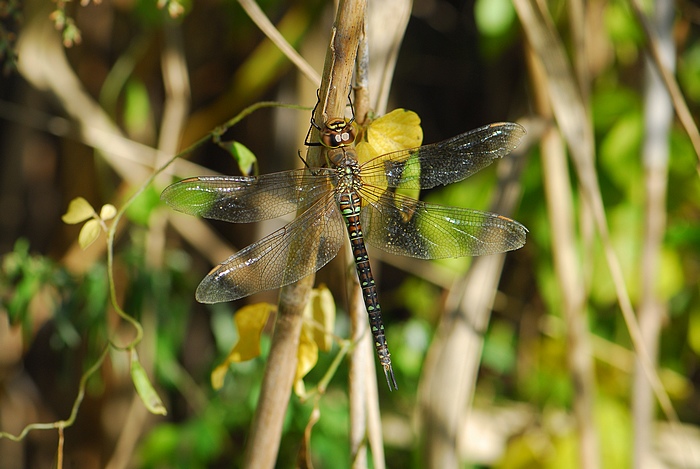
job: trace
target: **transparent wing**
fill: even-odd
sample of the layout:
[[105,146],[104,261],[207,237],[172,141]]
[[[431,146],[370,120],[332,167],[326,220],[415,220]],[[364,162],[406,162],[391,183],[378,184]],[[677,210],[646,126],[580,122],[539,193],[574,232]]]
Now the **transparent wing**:
[[369,161],[362,166],[361,171],[363,182],[378,187],[399,187],[409,189],[426,189],[459,181],[468,177],[489,165],[496,159],[503,157],[515,149],[526,132],[521,125],[513,123],[495,123],[465,133],[439,143],[428,145],[413,149],[400,151],[382,155]]
[[431,204],[384,191],[380,195],[380,189],[366,187],[361,190],[363,198],[368,203],[362,207],[361,216],[364,237],[368,244],[394,254],[424,259],[432,259],[493,254],[517,249],[525,245],[527,229],[518,222],[500,215],[482,211]]
[[241,250],[212,270],[202,281],[196,290],[196,299],[203,303],[213,303],[236,300],[260,291],[268,290],[292,283],[318,270],[335,257],[346,236],[344,223],[331,194],[319,200],[305,212],[293,221],[259,241]]
[[323,168],[319,168],[314,175],[303,169],[280,172],[253,177],[231,176],[196,177],[183,180],[173,184],[166,188],[161,195],[162,200],[176,210],[192,215],[230,222],[253,222],[277,217],[310,206],[323,194],[329,191],[334,172]]

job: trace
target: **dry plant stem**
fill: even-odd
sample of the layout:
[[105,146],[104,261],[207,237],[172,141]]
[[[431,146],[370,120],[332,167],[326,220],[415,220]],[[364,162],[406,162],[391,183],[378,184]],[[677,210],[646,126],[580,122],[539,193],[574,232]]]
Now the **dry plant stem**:
[[354,271],[354,266],[348,265],[348,310],[351,317],[351,338],[354,345],[350,355],[349,370],[350,429],[349,433],[351,461],[351,468],[363,468],[367,467],[366,445],[369,441],[374,469],[381,469],[385,467],[383,442],[381,426],[377,378],[375,363],[375,354],[367,319],[367,314],[357,276]]
[[[331,34],[331,40],[324,67],[323,76],[319,92],[320,105],[316,108],[315,121],[323,124],[331,118],[344,116],[347,102],[347,98],[351,85],[352,73],[355,61],[360,36],[363,29],[364,13],[366,5],[365,0],[347,0],[339,3],[338,13]],[[325,163],[317,152],[310,152],[312,156],[317,156],[318,160],[309,162],[313,167],[314,163],[319,166]],[[313,128],[312,133],[312,141],[318,141],[318,132]],[[312,150],[319,147],[311,147]]]
[[64,434],[64,429],[61,425],[58,429],[58,436],[59,436],[57,452],[57,460],[56,465],[57,469],[63,469],[63,452],[65,439]]
[[588,67],[588,58],[585,37],[587,30],[587,17],[583,0],[567,0],[567,4],[569,16],[568,24],[570,25],[571,37],[574,53],[574,67],[578,85],[581,92],[583,102],[587,104],[590,91],[590,75]]
[[[161,54],[161,66],[166,97],[164,105],[163,118],[159,132],[158,148],[161,155],[171,155],[177,153],[179,143],[187,118],[190,106],[191,91],[181,29],[177,26],[172,25],[165,28],[165,47]],[[162,158],[153,167],[160,167],[168,158]]]
[[[544,133],[541,144],[543,169],[550,220],[560,220],[555,224],[551,224],[555,270],[561,292],[564,319],[566,323],[567,356],[574,386],[574,412],[578,434],[578,456],[580,468],[597,469],[601,464],[598,435],[594,419],[595,398],[596,386],[592,350],[586,318],[586,299],[588,293],[585,288],[584,272],[576,269],[581,263],[576,254],[575,222],[573,215],[572,189],[569,180],[565,146],[557,129],[551,128]],[[588,29],[586,8],[582,0],[567,0],[573,50],[573,59],[577,85],[586,114],[590,115],[588,104],[590,93],[590,78],[586,40]],[[548,120],[553,119],[551,106],[542,90],[546,89],[546,81],[542,68],[532,55],[532,49],[528,48],[528,62],[532,71],[534,88],[539,113]],[[589,231],[583,230],[584,239],[582,243],[584,253],[591,252],[593,234],[590,229],[590,211],[584,203],[582,209],[582,226],[587,226]],[[591,263],[585,262],[589,268]]]
[[253,21],[261,30],[302,73],[308,79],[314,83],[319,83],[321,80],[317,73],[305,59],[291,46],[270,21],[254,0],[239,0],[239,3]]
[[142,401],[137,395],[133,395],[122,430],[112,455],[108,463],[106,464],[105,469],[119,469],[128,467],[133,457],[136,444],[140,441],[141,434],[146,427],[146,421],[148,416],[148,412],[144,406]]
[[[669,150],[669,133],[673,118],[673,105],[658,71],[648,57],[645,69],[645,125],[643,155],[646,194],[644,232],[641,262],[641,301],[638,311],[641,336],[652,360],[657,363],[659,336],[665,314],[663,302],[657,293],[660,259],[666,222],[666,196]],[[635,361],[634,385],[632,391],[632,407],[634,435],[633,468],[645,468],[652,459],[653,438],[654,404],[653,394],[639,361]],[[654,21],[658,35],[649,38],[650,42],[660,41],[653,47],[660,53],[664,68],[674,70],[675,49],[672,37],[672,30],[675,14],[673,2],[656,2]]]
[[[45,21],[46,15],[31,18],[27,21],[19,46],[23,59],[20,70],[25,79],[38,89],[54,93],[70,120],[23,108],[7,102],[2,103],[0,111],[16,120],[19,115],[19,120],[25,125],[44,130],[56,136],[72,138],[96,149],[109,165],[125,180],[132,184],[138,184],[150,175],[154,168],[151,162],[169,157],[173,152],[164,153],[125,137],[109,116],[85,90],[67,60],[58,35],[51,25]],[[211,171],[184,160],[173,163],[178,174],[211,174]],[[173,95],[181,85],[171,81],[172,90]]]
[[[447,314],[442,318],[436,335],[433,339],[424,365],[419,388],[419,426],[423,439],[424,467],[448,469],[461,467],[459,451],[459,439],[466,416],[464,410],[469,408],[473,396],[483,343],[483,335],[488,325],[491,309],[505,258],[505,253],[475,258],[465,278],[455,282],[445,308]],[[491,208],[494,212],[508,215],[513,211],[520,193],[517,177],[524,160],[515,156],[499,162],[499,199]]]
[[[641,5],[638,0],[631,0],[630,4],[645,32],[645,36],[648,42],[649,50],[652,59],[667,89],[672,101],[677,115],[680,121],[687,133],[696,152],[696,156],[700,159],[700,132],[690,111],[671,69],[660,46],[661,42],[656,31],[644,13]],[[700,164],[697,169],[700,171]]]
[[[367,443],[369,406],[373,405],[366,391],[374,385],[374,392],[376,396],[376,378],[373,371],[374,357],[366,311],[358,278],[354,271],[351,248],[346,244],[344,261],[347,282],[348,312],[351,324],[351,339],[355,346],[351,351],[349,358],[349,402],[350,420],[349,435],[351,468],[362,469],[367,467]],[[360,33],[355,69],[354,108],[356,123],[364,125],[369,109],[368,73],[369,61],[369,51],[366,34],[366,15]]]
[[[574,385],[574,410],[579,441],[578,450],[579,466],[584,469],[595,469],[600,467],[600,457],[598,439],[594,419],[595,379],[590,339],[586,323],[586,295],[581,271],[576,267],[582,264],[577,256],[574,212],[571,188],[564,144],[556,128],[550,126],[543,135],[541,141],[542,163],[547,205],[550,220],[558,220],[550,224],[552,236],[553,260],[562,303],[563,318],[566,324],[566,338],[569,367]],[[542,91],[546,89],[545,78],[540,63],[533,55],[531,48],[527,48],[529,68],[538,112],[548,121],[552,119],[551,108],[547,95]]]
[[292,285],[283,287],[281,291],[278,313],[269,356],[267,362],[260,395],[247,443],[243,468],[274,468],[282,433],[282,425],[290,397],[297,361],[297,353],[302,323],[302,313],[315,277],[311,275]]
[[369,75],[370,71],[370,51],[367,30],[368,25],[365,14],[365,20],[363,29],[361,33],[358,49],[355,70],[354,103],[355,117],[356,122],[360,125],[366,125],[369,111],[370,111],[370,95],[369,91],[370,87]]
[[103,349],[100,355],[92,366],[85,371],[82,375],[79,383],[78,392],[72,406],[70,415],[68,419],[47,423],[35,423],[27,425],[18,435],[14,435],[4,432],[0,432],[0,438],[6,438],[13,441],[20,441],[24,439],[30,431],[56,429],[60,431],[73,425],[77,417],[78,412],[84,398],[87,380],[100,369],[110,349],[107,345]]
[[24,78],[38,89],[53,93],[66,113],[79,124],[80,139],[92,146],[107,149],[102,155],[110,165],[122,178],[131,182],[143,181],[148,175],[148,171],[143,165],[136,165],[122,158],[117,157],[118,154],[127,154],[129,145],[109,116],[103,110],[86,92],[68,62],[59,37],[45,18],[40,16],[28,20],[18,43],[18,51],[23,58],[19,65],[19,69]]
[[370,37],[370,46],[372,50],[373,65],[370,71],[370,81],[373,91],[373,98],[372,102],[375,112],[380,115],[386,112],[390,89],[400,48],[412,11],[412,0],[384,0],[380,2],[370,2],[369,7],[369,28],[372,33]]
[[[356,345],[350,358],[349,396],[350,400],[350,435],[351,463],[353,468],[367,468],[366,443],[370,445],[374,469],[383,469],[385,465],[375,362],[375,354],[367,318],[367,313],[357,275],[353,263],[348,263],[349,304],[348,308],[351,318],[352,340]],[[356,122],[361,125],[366,125],[370,109],[369,79],[370,61],[370,50],[367,32],[367,11],[365,11],[362,31],[360,35],[355,71],[354,106]],[[346,259],[351,259],[351,251],[348,244]]]
[[619,260],[612,246],[603,203],[594,164],[593,132],[564,51],[563,45],[554,28],[551,18],[546,10],[533,0],[514,0],[514,4],[529,41],[546,72],[548,91],[557,123],[564,137],[572,157],[583,196],[589,204],[615,289],[619,305],[635,349],[662,408],[668,419],[674,422],[678,422],[678,417],[654,367],[643,341],[627,289]]
[[371,450],[373,465],[374,469],[382,469],[386,468],[379,401],[374,349],[368,340],[368,351],[370,358],[366,363],[365,374],[367,378],[365,381],[366,388],[364,393],[367,404],[367,437]]
[[[282,425],[289,400],[296,369],[298,345],[302,322],[302,314],[315,276],[311,275],[298,282],[282,288],[276,324],[261,391],[246,448],[244,467],[262,469],[274,467],[281,437]],[[320,91],[320,104],[313,119],[322,124],[332,117],[343,116],[354,63],[364,14],[364,1],[341,1],[333,28]],[[307,161],[312,167],[322,165],[320,152],[308,152]],[[318,135],[314,128],[312,139],[318,140]]]
[[[558,281],[562,292],[564,318],[567,325],[567,355],[574,385],[574,410],[579,437],[578,453],[580,468],[598,469],[601,464],[598,435],[595,427],[594,414],[596,385],[592,349],[586,318],[586,299],[588,295],[582,271],[577,271],[574,266],[582,265],[576,254],[575,223],[573,212],[572,190],[569,180],[565,148],[558,130],[549,129],[542,137],[542,160],[550,220],[559,220],[564,222],[552,224],[553,254]],[[586,34],[590,34],[585,2],[581,0],[567,0],[573,50],[574,68],[578,87],[586,114],[590,115],[589,105],[590,87],[589,55],[587,48]],[[541,91],[547,87],[544,72],[532,55],[532,48],[527,48],[530,67],[533,71],[533,82],[541,84],[534,87],[540,113],[549,121],[553,118],[551,104]],[[590,211],[584,203],[582,214],[582,223],[584,240],[582,244],[584,253],[591,252],[593,238],[590,221]],[[591,263],[586,261],[585,266],[591,267]]]
[[[357,277],[352,270],[346,269],[346,275],[348,286],[348,312],[351,324],[351,340],[355,344],[350,353],[349,368],[349,402],[350,422],[349,435],[351,468],[367,468],[367,447],[366,443],[368,410],[365,389],[368,385],[369,374],[367,372],[369,362],[373,362],[373,353],[370,333],[362,296]],[[345,259],[352,259],[347,253],[349,247],[345,251]]]

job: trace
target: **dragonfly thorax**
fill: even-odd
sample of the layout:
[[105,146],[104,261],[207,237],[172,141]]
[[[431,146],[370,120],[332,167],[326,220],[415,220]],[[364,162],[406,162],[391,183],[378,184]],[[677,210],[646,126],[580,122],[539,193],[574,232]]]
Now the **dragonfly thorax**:
[[337,177],[336,191],[338,194],[351,191],[359,191],[362,187],[362,183],[359,164],[354,150],[350,148],[339,148],[329,152],[328,158],[335,166]]

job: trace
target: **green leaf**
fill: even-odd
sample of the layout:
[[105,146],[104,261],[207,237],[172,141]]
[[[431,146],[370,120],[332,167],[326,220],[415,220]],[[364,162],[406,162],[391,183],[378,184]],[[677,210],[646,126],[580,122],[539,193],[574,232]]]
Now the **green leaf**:
[[516,365],[516,361],[517,353],[515,332],[511,326],[503,322],[493,322],[485,338],[482,355],[482,363],[488,367],[493,369],[500,374],[505,374],[513,371]]
[[221,134],[216,134],[213,138],[214,143],[215,143],[230,154],[236,161],[242,174],[246,175],[257,174],[257,159],[253,153],[244,145],[236,141],[230,140],[226,141],[221,139]]
[[474,7],[474,13],[476,25],[480,32],[486,36],[495,37],[502,36],[508,32],[515,20],[515,11],[511,0],[476,0]]
[[678,74],[679,80],[687,97],[696,102],[700,102],[700,44],[694,42],[687,50],[683,56],[683,60],[680,60],[678,66]]
[[167,411],[153,386],[150,381],[145,370],[138,360],[138,356],[136,352],[132,350],[131,357],[131,376],[136,390],[139,396],[146,407],[151,413],[159,415],[166,415]]
[[239,142],[235,141],[224,141],[220,139],[220,135],[214,138],[215,143],[228,152],[236,161],[242,174],[246,175],[257,174],[257,159],[252,151],[249,150],[246,146]]
[[125,90],[124,119],[125,127],[127,128],[130,135],[143,135],[144,129],[148,129],[150,120],[151,108],[148,91],[144,83],[134,80],[129,81]]
[[232,145],[231,153],[236,160],[241,171],[245,176],[255,172],[255,168],[257,167],[257,160],[254,154],[244,145],[238,142],[234,141]]
[[[600,150],[600,163],[606,170],[606,175],[615,182],[618,189],[624,191],[630,195],[639,194],[640,188],[637,181],[641,180],[641,169],[638,156],[640,151],[644,131],[641,113],[630,112],[621,116],[610,128],[606,135],[601,139]],[[620,168],[626,168],[622,172]]]
[[160,193],[152,184],[138,196],[126,209],[126,214],[129,220],[142,226],[148,226],[150,216],[153,210],[160,205]]
[[80,232],[78,240],[81,248],[85,249],[89,246],[99,237],[101,230],[100,222],[94,219],[86,222]]
[[62,221],[67,224],[75,224],[80,223],[92,217],[96,212],[89,202],[82,197],[76,197],[70,203],[67,212],[62,217]]

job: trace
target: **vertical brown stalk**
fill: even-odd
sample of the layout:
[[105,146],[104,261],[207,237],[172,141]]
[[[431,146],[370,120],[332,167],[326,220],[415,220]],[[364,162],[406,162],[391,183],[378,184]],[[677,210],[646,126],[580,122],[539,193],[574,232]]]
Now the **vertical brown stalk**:
[[[483,338],[489,322],[492,307],[506,254],[496,254],[475,258],[466,276],[455,283],[445,307],[446,314],[441,320],[425,361],[419,387],[419,426],[421,430],[425,467],[446,469],[461,467],[459,449],[459,439],[465,419],[465,410],[471,405],[483,346]],[[513,211],[520,197],[519,175],[524,161],[516,156],[526,152],[524,143],[512,156],[500,162],[498,199],[490,207],[491,211],[507,215]]]
[[[642,338],[652,360],[656,363],[658,351],[659,336],[665,312],[665,308],[657,292],[660,258],[666,222],[666,197],[669,148],[669,131],[673,118],[673,108],[671,100],[658,71],[651,60],[647,58],[645,70],[645,123],[643,155],[646,197],[641,265],[641,301],[638,311],[638,316]],[[633,467],[642,468],[651,459],[653,422],[655,409],[653,391],[642,368],[643,364],[638,360],[635,366],[633,389],[634,452]],[[675,54],[673,40],[671,36],[675,13],[672,2],[656,2],[655,17],[653,21],[660,41],[656,46],[665,67],[673,71]]]
[[[595,380],[590,340],[585,313],[586,303],[586,294],[580,266],[581,262],[576,253],[576,238],[572,188],[570,184],[565,146],[555,126],[550,126],[542,136],[541,145],[542,163],[548,213],[551,223],[553,260],[562,301],[563,318],[566,324],[566,336],[569,367],[573,383],[574,395],[573,405],[579,441],[579,463],[581,468],[592,469],[600,467],[599,442],[594,420]],[[537,112],[549,122],[552,118],[552,111],[546,92],[546,79],[539,62],[528,47],[528,63],[531,74]]]
[[[244,467],[257,469],[274,468],[277,457],[284,417],[289,401],[296,369],[297,351],[302,322],[302,314],[315,278],[311,275],[296,283],[282,288],[276,324],[257,408],[252,424],[246,448]],[[318,122],[326,122],[329,117],[343,116],[354,63],[364,14],[365,2],[360,0],[340,1],[332,32],[319,94],[320,103],[313,118]],[[323,163],[317,147],[312,147],[306,158],[310,166],[319,166]],[[312,137],[318,139],[315,128]]]

